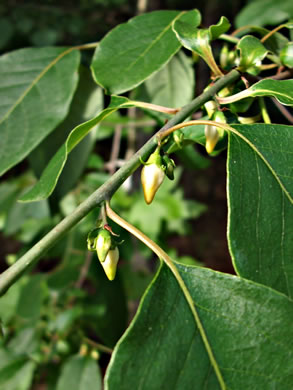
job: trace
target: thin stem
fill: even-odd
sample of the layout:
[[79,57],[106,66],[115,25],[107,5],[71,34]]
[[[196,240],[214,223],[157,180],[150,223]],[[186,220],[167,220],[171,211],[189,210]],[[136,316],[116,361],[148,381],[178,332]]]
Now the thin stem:
[[269,124],[271,124],[271,120],[268,113],[266,106],[265,101],[263,97],[260,97],[259,100],[259,104],[261,112],[262,117],[264,121],[264,123]]
[[268,70],[273,69],[279,66],[278,64],[274,63],[270,64],[265,64],[260,66],[260,69],[264,71],[264,70]]
[[161,259],[162,259],[169,268],[175,277],[182,291],[189,306],[202,339],[206,350],[222,390],[226,390],[226,386],[221,372],[212,350],[205,331],[196,308],[194,302],[186,285],[177,268],[170,257],[167,254],[167,253],[148,237],[143,233],[135,227],[123,219],[112,210],[110,206],[108,200],[106,203],[106,209],[108,217],[135,236],[147,246]]
[[95,43],[91,43],[75,46],[70,49],[74,50],[84,50],[95,49],[99,44],[99,42],[93,42]]
[[282,105],[277,99],[273,98],[271,99],[276,106],[286,119],[292,124],[293,124],[293,115],[289,112],[287,108]]
[[230,34],[233,36],[235,36],[241,32],[248,30],[249,30],[255,26],[251,25],[246,25],[244,26],[243,26],[235,30]]
[[181,109],[179,108],[171,108],[163,106],[150,103],[143,102],[139,101],[133,101],[133,102],[137,108],[138,107],[148,109],[155,111],[156,111],[169,114],[175,114]]
[[224,123],[216,122],[217,121],[203,120],[190,120],[192,121],[183,122],[168,129],[160,133],[157,137],[158,137],[158,141],[160,141],[169,135],[173,132],[179,129],[181,129],[185,127],[196,125],[210,125],[221,128],[225,130],[233,130],[230,126]]
[[110,175],[113,175],[116,169],[116,167],[115,160],[116,162],[119,156],[120,146],[121,142],[122,126],[121,124],[117,124],[115,127],[115,130],[112,145],[111,151],[110,160],[108,164],[109,170]]
[[84,338],[84,342],[92,346],[98,350],[102,352],[104,352],[111,355],[113,351],[112,349],[108,347],[94,341],[86,337]]
[[140,157],[144,160],[152,153],[157,145],[157,136],[162,132],[183,121],[200,108],[205,103],[213,97],[218,91],[239,79],[240,75],[237,70],[233,70],[215,82],[213,86],[185,106],[173,117],[166,123],[160,131],[156,134],[138,151],[107,181],[74,210],[74,212],[65,218],[48,233],[27,252],[23,256],[0,275],[0,296],[4,294],[7,290],[24,272],[37,263],[41,256],[61,238],[66,233],[90,212],[101,204],[106,199],[110,198],[112,195],[120,186],[140,165]]
[[284,24],[282,24],[278,26],[272,30],[264,36],[263,36],[261,40],[262,44],[264,42],[270,37],[274,34],[281,29],[287,25]]

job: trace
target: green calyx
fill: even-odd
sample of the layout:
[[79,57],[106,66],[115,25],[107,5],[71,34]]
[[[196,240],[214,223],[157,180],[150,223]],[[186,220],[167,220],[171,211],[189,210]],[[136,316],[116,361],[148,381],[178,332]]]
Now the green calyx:
[[158,146],[154,152],[150,155],[146,163],[143,164],[146,165],[150,165],[154,164],[160,168],[162,168],[163,164],[162,155],[161,157],[160,150],[160,146]]
[[174,172],[175,164],[173,160],[169,158],[169,156],[168,155],[164,155],[162,159],[163,160],[164,168],[165,175],[171,180],[174,180]]
[[96,243],[99,231],[100,231],[100,228],[96,228],[92,230],[88,233],[87,240],[87,246],[88,250],[93,252],[96,251]]

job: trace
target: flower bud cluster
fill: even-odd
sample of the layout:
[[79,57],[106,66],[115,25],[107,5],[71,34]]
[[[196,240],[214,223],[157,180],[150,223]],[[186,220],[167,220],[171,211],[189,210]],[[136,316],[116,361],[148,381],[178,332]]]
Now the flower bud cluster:
[[119,251],[117,246],[118,244],[114,238],[111,229],[108,225],[104,225],[104,227],[100,228],[93,229],[88,235],[87,242],[88,246],[88,250],[92,251],[96,251],[99,260],[107,276],[110,281],[114,280],[116,274],[118,259],[119,261]]

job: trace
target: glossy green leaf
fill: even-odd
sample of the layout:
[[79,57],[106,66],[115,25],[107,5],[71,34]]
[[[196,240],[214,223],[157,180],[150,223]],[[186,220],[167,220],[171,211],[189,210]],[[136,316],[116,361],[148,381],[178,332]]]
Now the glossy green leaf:
[[4,55],[0,58],[0,152],[1,156],[0,169],[0,174],[2,174],[29,154],[65,117],[68,112],[70,103],[78,81],[79,51],[62,48],[31,48],[18,50]]
[[[278,55],[283,47],[288,43],[288,39],[282,34],[279,32],[275,32],[274,34],[267,38],[263,44],[269,51]],[[253,33],[257,34],[261,38],[267,35],[267,34],[271,31],[263,27],[250,25],[247,25],[245,29],[243,26],[243,29],[239,32],[240,36],[242,36],[249,33]]]
[[281,23],[287,20],[293,16],[293,4],[291,0],[283,0],[278,2],[275,0],[255,0],[248,3],[239,13],[236,18],[236,26],[239,27],[247,25],[256,25],[260,26],[269,25],[276,25]]
[[173,28],[174,32],[175,32],[178,39],[184,47],[192,51],[201,56],[205,56],[205,51],[210,51],[209,43],[210,41],[209,31],[205,29],[197,29],[196,24],[194,25],[185,22],[180,19],[174,23]]
[[173,24],[173,29],[178,39],[184,47],[194,52],[198,55],[201,56],[211,69],[216,75],[221,75],[221,74],[215,62],[211,48],[210,43],[212,37],[217,35],[217,33],[225,30],[225,19],[221,19],[219,25],[211,26],[211,30],[207,29],[198,29],[197,27],[200,22],[200,14],[196,9],[185,14],[180,18],[176,20]]
[[66,141],[52,158],[43,173],[40,179],[31,190],[28,191],[20,200],[25,202],[38,201],[46,198],[53,192],[66,161],[69,153],[75,148],[88,133],[104,119],[112,113],[120,108],[131,106],[130,101],[126,98],[113,96],[111,102],[111,104],[98,115],[94,118],[74,128],[70,133]]
[[267,96],[271,96],[276,98],[281,104],[292,106],[293,104],[293,80],[280,80],[264,79],[252,85],[251,87],[236,94],[225,98],[218,98],[218,101],[222,104],[227,104],[235,102],[243,99],[248,97]]
[[228,20],[225,16],[222,16],[219,22],[215,25],[211,25],[209,28],[210,39],[213,40],[217,39],[220,35],[226,33],[229,29],[231,25]]
[[293,294],[293,267],[292,263],[293,243],[293,179],[292,175],[293,159],[292,151],[288,146],[293,144],[293,126],[276,125],[256,124],[252,125],[236,125],[232,126],[242,135],[229,134],[228,171],[228,195],[229,213],[228,236],[230,250],[236,270],[242,276],[272,287],[290,296]]
[[[218,366],[222,374],[227,389],[290,390],[293,378],[293,360],[291,352],[293,345],[293,332],[291,324],[293,320],[293,303],[287,297],[268,288],[240,278],[199,267],[176,265],[191,294]],[[178,284],[169,270],[164,265],[145,295],[134,320],[128,330],[121,339],[115,349],[106,374],[106,383],[105,390],[127,389],[156,390],[179,389],[216,390],[220,388],[192,315]]]
[[290,42],[283,48],[280,54],[280,58],[282,62],[282,64],[288,67],[293,68],[293,42]]
[[88,356],[72,356],[65,364],[62,370],[61,375],[58,381],[56,390],[101,390],[102,386],[101,375],[97,362]]
[[149,78],[145,83],[145,88],[151,103],[174,108],[181,107],[189,102],[193,99],[195,87],[195,83],[194,72],[191,59],[186,56],[183,52],[180,52],[170,60],[166,66]]
[[247,35],[241,39],[237,45],[237,49],[239,49],[240,53],[240,60],[239,67],[240,71],[249,73],[255,75],[259,73],[262,60],[264,59],[268,52],[264,45],[260,41],[260,40],[253,36]]
[[140,84],[152,74],[160,69],[180,48],[180,44],[176,38],[171,28],[173,21],[177,19],[182,13],[175,11],[157,11],[137,16],[127,22],[116,27],[102,39],[95,52],[91,66],[94,78],[97,83],[106,89],[107,93],[114,94],[119,94],[134,88]]
[[201,22],[201,16],[198,10],[194,9],[194,10],[188,12],[181,15],[180,18],[175,21],[172,28],[181,44],[185,47],[190,50],[194,40],[197,36],[197,28]]

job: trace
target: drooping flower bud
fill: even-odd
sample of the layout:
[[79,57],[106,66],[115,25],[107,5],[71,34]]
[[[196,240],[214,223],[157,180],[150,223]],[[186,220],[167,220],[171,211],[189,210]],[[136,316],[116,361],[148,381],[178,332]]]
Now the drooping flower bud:
[[205,128],[206,145],[205,145],[207,153],[210,154],[214,149],[217,143],[219,138],[219,134],[216,127],[212,125],[206,125]]
[[[212,153],[219,139],[223,137],[224,133],[224,131],[212,125],[206,125],[205,128],[206,146],[206,150],[208,154]],[[222,111],[218,111],[213,114],[213,115],[212,119],[217,122],[222,123],[226,123],[226,119]]]
[[103,228],[99,232],[98,237],[97,235],[96,247],[97,255],[99,259],[99,260],[102,264],[105,260],[107,255],[110,250],[112,244],[112,240],[111,233],[107,230]]
[[119,261],[119,251],[117,247],[117,246],[113,249],[111,249],[109,250],[104,262],[101,263],[106,274],[106,275],[110,281],[114,280],[116,274],[118,259]]
[[165,177],[163,161],[160,154],[160,150],[158,147],[155,152],[151,154],[144,166],[141,173],[141,180],[143,188],[144,196],[146,203],[149,204],[151,203],[158,189],[162,183]]

